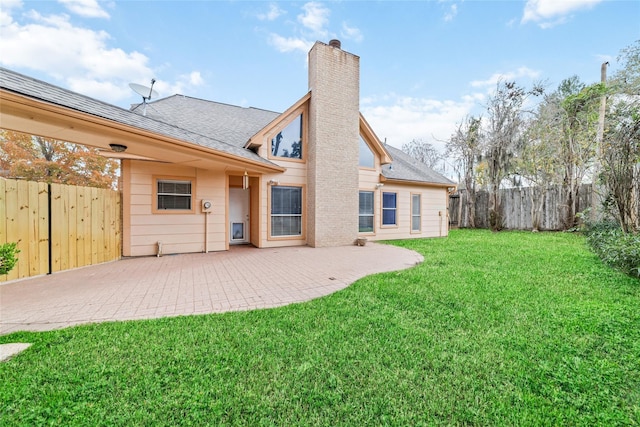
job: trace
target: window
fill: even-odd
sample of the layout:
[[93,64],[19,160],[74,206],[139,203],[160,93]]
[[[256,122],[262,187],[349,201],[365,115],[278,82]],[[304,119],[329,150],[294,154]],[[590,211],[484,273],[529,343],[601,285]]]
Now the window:
[[284,186],[271,186],[271,237],[294,236],[302,236],[302,188],[298,187]]
[[370,148],[363,138],[360,135],[359,154],[359,167],[374,168],[375,164],[374,163],[374,155]]
[[303,125],[302,114],[300,114],[271,140],[271,152],[272,156],[298,159],[302,159],[302,127]]
[[374,232],[374,191],[359,191],[359,232]]
[[157,210],[192,210],[192,181],[172,180],[157,179]]
[[411,219],[411,232],[419,232],[421,229],[421,194],[412,194]]
[[396,218],[396,193],[387,192],[383,192],[382,221],[382,225],[397,225]]

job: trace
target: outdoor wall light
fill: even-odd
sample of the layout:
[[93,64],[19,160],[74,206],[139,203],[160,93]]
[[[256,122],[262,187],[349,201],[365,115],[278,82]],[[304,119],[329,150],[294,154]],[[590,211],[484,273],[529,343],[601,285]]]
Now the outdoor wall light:
[[110,148],[115,152],[119,153],[124,152],[127,148],[127,146],[121,144],[117,144],[111,143],[113,144],[109,144]]
[[278,185],[279,183],[279,181],[274,179],[272,179],[268,181],[268,184],[271,185]]
[[379,189],[385,185],[383,183],[379,183],[374,186],[376,187],[374,188]]
[[242,179],[242,186],[243,190],[245,190],[249,188],[249,176],[247,172],[245,171],[243,176]]

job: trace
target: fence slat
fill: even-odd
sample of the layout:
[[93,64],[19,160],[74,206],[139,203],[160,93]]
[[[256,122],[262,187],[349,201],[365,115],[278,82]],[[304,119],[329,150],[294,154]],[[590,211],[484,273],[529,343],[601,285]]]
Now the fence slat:
[[49,271],[49,223],[48,200],[49,192],[47,183],[38,183],[38,218],[39,226],[37,238],[38,244],[38,274],[43,274]]
[[77,256],[78,241],[77,237],[78,233],[77,220],[77,187],[73,186],[69,186],[68,191],[68,210],[67,214],[68,234],[69,247],[68,258],[68,268],[71,269],[78,267]]

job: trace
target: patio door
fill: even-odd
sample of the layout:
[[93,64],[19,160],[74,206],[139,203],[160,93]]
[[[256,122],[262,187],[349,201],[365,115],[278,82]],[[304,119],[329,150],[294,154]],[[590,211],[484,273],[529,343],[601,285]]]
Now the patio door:
[[229,188],[229,232],[230,244],[243,244],[249,242],[249,223],[250,191],[239,188]]

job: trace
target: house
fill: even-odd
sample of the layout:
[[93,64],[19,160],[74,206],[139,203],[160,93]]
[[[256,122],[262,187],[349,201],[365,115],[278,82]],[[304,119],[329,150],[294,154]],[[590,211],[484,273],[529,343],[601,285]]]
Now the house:
[[0,68],[2,127],[102,148],[105,155],[120,158],[123,201],[123,256],[130,256],[227,250],[232,244],[250,244],[258,248],[305,245],[316,247],[351,245],[359,238],[371,240],[416,238],[446,236],[448,231],[447,209],[449,193],[454,190],[455,184],[399,150],[383,144],[359,111],[359,57],[343,50],[337,40],[328,44],[317,42],[309,52],[309,91],[283,113],[234,106],[178,95],[148,103],[144,108],[124,109]]

